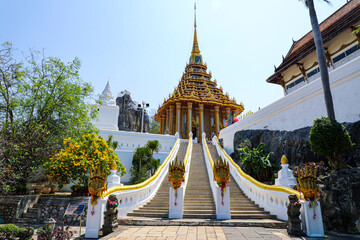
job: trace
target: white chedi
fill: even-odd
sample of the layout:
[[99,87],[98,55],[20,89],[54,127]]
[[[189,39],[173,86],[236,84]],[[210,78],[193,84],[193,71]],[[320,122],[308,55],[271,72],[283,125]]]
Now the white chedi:
[[278,172],[278,178],[275,179],[275,185],[280,186],[289,187],[287,188],[292,188],[297,184],[297,180],[296,179],[293,175],[293,172],[287,167],[289,166],[288,161],[285,155],[283,155],[281,159],[281,165],[282,169]]
[[100,96],[99,95],[99,100],[97,102],[104,106],[115,106],[116,104],[115,100],[110,89],[110,86],[109,81],[108,81],[105,88]]

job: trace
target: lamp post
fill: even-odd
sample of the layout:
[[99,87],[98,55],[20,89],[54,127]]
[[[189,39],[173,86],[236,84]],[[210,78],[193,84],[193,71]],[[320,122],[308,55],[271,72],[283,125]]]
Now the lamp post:
[[143,132],[144,118],[144,114],[145,106],[146,108],[150,106],[149,103],[145,103],[145,101],[142,101],[142,107],[141,104],[138,104],[138,108],[142,108],[142,117],[141,128],[141,132]]
[[44,229],[47,234],[51,234],[53,231],[55,227],[56,221],[52,218],[47,219],[49,220],[44,221]]

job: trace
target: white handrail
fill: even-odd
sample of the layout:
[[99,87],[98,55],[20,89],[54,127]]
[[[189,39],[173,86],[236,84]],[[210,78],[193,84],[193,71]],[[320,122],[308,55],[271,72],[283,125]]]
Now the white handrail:
[[184,160],[185,168],[184,182],[181,187],[176,190],[176,191],[171,187],[170,186],[169,195],[169,218],[182,218],[183,216],[183,206],[186,189],[188,181],[189,172],[191,163],[192,149],[193,145],[192,140],[192,132],[190,132],[189,135],[187,150],[185,156]]
[[[236,166],[234,162],[219,145],[215,136],[212,142],[216,147],[219,156],[229,163],[230,168],[230,172],[234,179],[238,185],[247,196],[253,201],[261,207],[268,211],[272,214],[277,216],[278,219],[285,220],[288,218],[287,213],[288,198],[289,194],[300,194],[293,189],[285,188],[287,187],[272,186],[261,184],[256,185],[251,181],[243,176],[241,174]],[[268,189],[263,189],[266,187],[259,187],[263,185],[268,187]]]
[[217,219],[229,219],[231,218],[230,209],[230,190],[228,186],[227,186],[225,191],[222,196],[222,192],[220,188],[217,184],[214,178],[213,167],[214,162],[209,151],[205,137],[206,135],[204,132],[202,135],[202,143],[205,160],[209,179],[210,185],[212,192],[216,208],[216,211]]
[[119,212],[117,216],[126,216],[130,212],[141,207],[151,200],[154,197],[164,178],[168,172],[169,164],[171,162],[175,159],[180,145],[180,139],[178,138],[173,148],[163,163],[159,168],[157,172],[149,179],[140,184],[123,186],[119,186],[113,187],[109,189],[104,193],[104,197],[97,200],[97,204],[91,205],[91,200],[89,200],[88,205],[87,220],[85,238],[98,238],[98,232],[101,228],[103,223],[103,213],[105,210],[105,206],[109,195],[112,194],[116,195],[119,204],[118,207]]

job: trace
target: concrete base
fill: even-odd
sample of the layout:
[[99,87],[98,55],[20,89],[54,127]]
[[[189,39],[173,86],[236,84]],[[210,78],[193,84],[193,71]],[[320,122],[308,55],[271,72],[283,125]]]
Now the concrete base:
[[[316,201],[317,205],[318,206],[313,206],[309,207],[310,201],[301,201],[302,206],[301,211],[301,213],[302,227],[305,234],[310,237],[325,237],[323,224],[321,210],[320,202]],[[315,213],[315,218],[314,216]]]
[[99,230],[101,229],[104,220],[103,213],[104,212],[107,199],[98,199],[96,204],[92,205],[91,204],[91,199],[90,197],[88,204],[86,227],[85,237],[88,238],[99,238]]
[[[175,190],[171,187],[170,186],[169,195],[170,196],[169,203],[169,218],[179,219],[183,218],[183,205],[184,193],[184,189],[182,185],[181,187],[176,190],[178,191],[173,191]],[[176,206],[175,204],[176,202]]]
[[218,189],[217,194],[217,205],[216,203],[217,208],[216,211],[217,219],[231,219],[230,204],[230,190],[229,186],[227,186],[222,196],[222,193],[220,188],[216,188]]

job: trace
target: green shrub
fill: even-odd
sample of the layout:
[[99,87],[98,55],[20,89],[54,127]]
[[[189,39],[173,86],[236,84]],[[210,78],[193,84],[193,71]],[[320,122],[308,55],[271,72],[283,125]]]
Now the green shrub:
[[331,167],[336,170],[346,166],[341,160],[341,156],[346,153],[352,149],[354,145],[351,140],[350,136],[344,126],[336,121],[326,117],[324,117],[315,120],[311,129],[309,137],[312,151],[325,156],[328,160]]
[[16,225],[12,224],[6,224],[1,226],[0,227],[0,239],[10,239],[8,240],[16,239],[16,238],[18,235],[19,229]]
[[19,229],[18,234],[19,240],[27,240],[32,239],[32,237],[34,234],[34,228],[30,227],[24,227]]
[[267,152],[262,148],[266,145],[264,143],[260,143],[256,148],[251,147],[251,142],[246,138],[243,143],[240,145],[238,157],[242,158],[241,159],[242,166],[245,172],[253,177],[259,181],[272,181],[273,177],[274,164],[271,163],[269,159],[271,153]]

